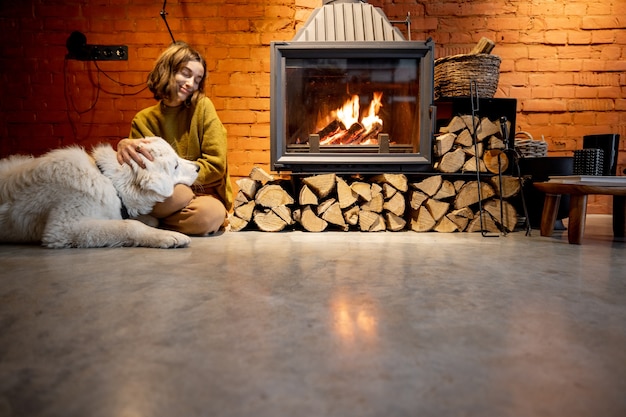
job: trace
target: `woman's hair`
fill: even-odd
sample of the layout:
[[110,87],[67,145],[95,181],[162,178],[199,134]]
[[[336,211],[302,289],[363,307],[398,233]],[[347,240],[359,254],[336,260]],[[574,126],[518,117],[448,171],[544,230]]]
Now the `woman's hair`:
[[192,48],[186,43],[181,41],[177,41],[168,47],[157,59],[154,67],[148,75],[147,84],[155,99],[159,100],[173,98],[176,93],[176,85],[175,76],[185,65],[188,61],[195,61],[201,63],[204,69],[204,74],[198,86],[198,90],[187,100],[186,104],[188,105],[195,101],[200,95],[204,93],[204,85],[207,73],[206,70],[206,62],[199,52]]

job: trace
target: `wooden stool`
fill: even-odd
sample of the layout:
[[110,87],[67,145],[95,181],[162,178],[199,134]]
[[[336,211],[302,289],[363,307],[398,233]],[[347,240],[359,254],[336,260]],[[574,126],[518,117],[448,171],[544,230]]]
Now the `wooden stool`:
[[615,238],[624,238],[626,234],[626,186],[608,186],[544,182],[538,182],[533,185],[546,194],[540,226],[541,236],[552,236],[554,226],[561,197],[564,194],[570,195],[570,202],[568,232],[568,240],[570,244],[581,244],[584,232],[588,194],[613,195],[613,233]]

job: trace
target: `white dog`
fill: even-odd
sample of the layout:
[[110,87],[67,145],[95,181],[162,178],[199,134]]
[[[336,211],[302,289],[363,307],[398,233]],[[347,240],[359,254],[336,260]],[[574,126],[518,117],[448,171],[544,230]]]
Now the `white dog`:
[[144,157],[146,168],[142,168],[133,161],[132,165],[118,163],[115,150],[108,144],[96,145],[91,155],[79,147],[71,147],[54,150],[40,157],[15,156],[0,160],[0,241],[17,243],[38,242],[49,248],[127,246],[141,246],[161,248],[184,247],[190,243],[190,238],[181,233],[154,228],[132,218],[150,213],[154,205],[172,195],[175,183],[192,185],[197,178],[198,164],[179,157],[170,145],[163,139],[154,137],[145,146],[155,158],[153,162]]

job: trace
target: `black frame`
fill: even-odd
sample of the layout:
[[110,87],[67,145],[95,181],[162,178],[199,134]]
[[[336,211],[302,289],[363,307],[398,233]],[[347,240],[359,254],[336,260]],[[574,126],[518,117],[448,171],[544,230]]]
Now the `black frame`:
[[[429,171],[432,167],[432,141],[436,120],[436,108],[434,104],[433,80],[434,68],[434,41],[422,41],[326,42],[271,42],[271,95],[270,99],[271,113],[270,139],[271,143],[271,169],[275,171],[308,172],[314,173],[319,172],[420,172]],[[284,128],[287,116],[285,107],[286,95],[286,59],[335,58],[404,58],[419,59],[419,120],[419,151],[412,153],[372,153],[335,151],[294,153],[287,152],[287,133]]]

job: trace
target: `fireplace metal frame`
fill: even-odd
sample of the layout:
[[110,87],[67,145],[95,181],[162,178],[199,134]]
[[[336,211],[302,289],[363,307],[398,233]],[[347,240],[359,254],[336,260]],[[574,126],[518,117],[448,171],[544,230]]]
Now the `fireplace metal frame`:
[[[434,66],[434,42],[430,39],[426,41],[393,41],[307,42],[303,41],[289,42],[271,42],[271,48],[270,117],[271,169],[275,171],[290,171],[294,173],[343,172],[361,173],[374,172],[422,172],[432,170],[432,142],[436,121],[436,108],[434,104],[433,80]],[[302,153],[288,152],[286,127],[287,114],[285,106],[287,82],[286,77],[286,61],[291,58],[295,59],[318,58],[363,58],[388,59],[406,58],[417,59],[419,68],[419,151],[410,153],[376,153],[352,152],[340,148],[321,151],[317,149]]]

